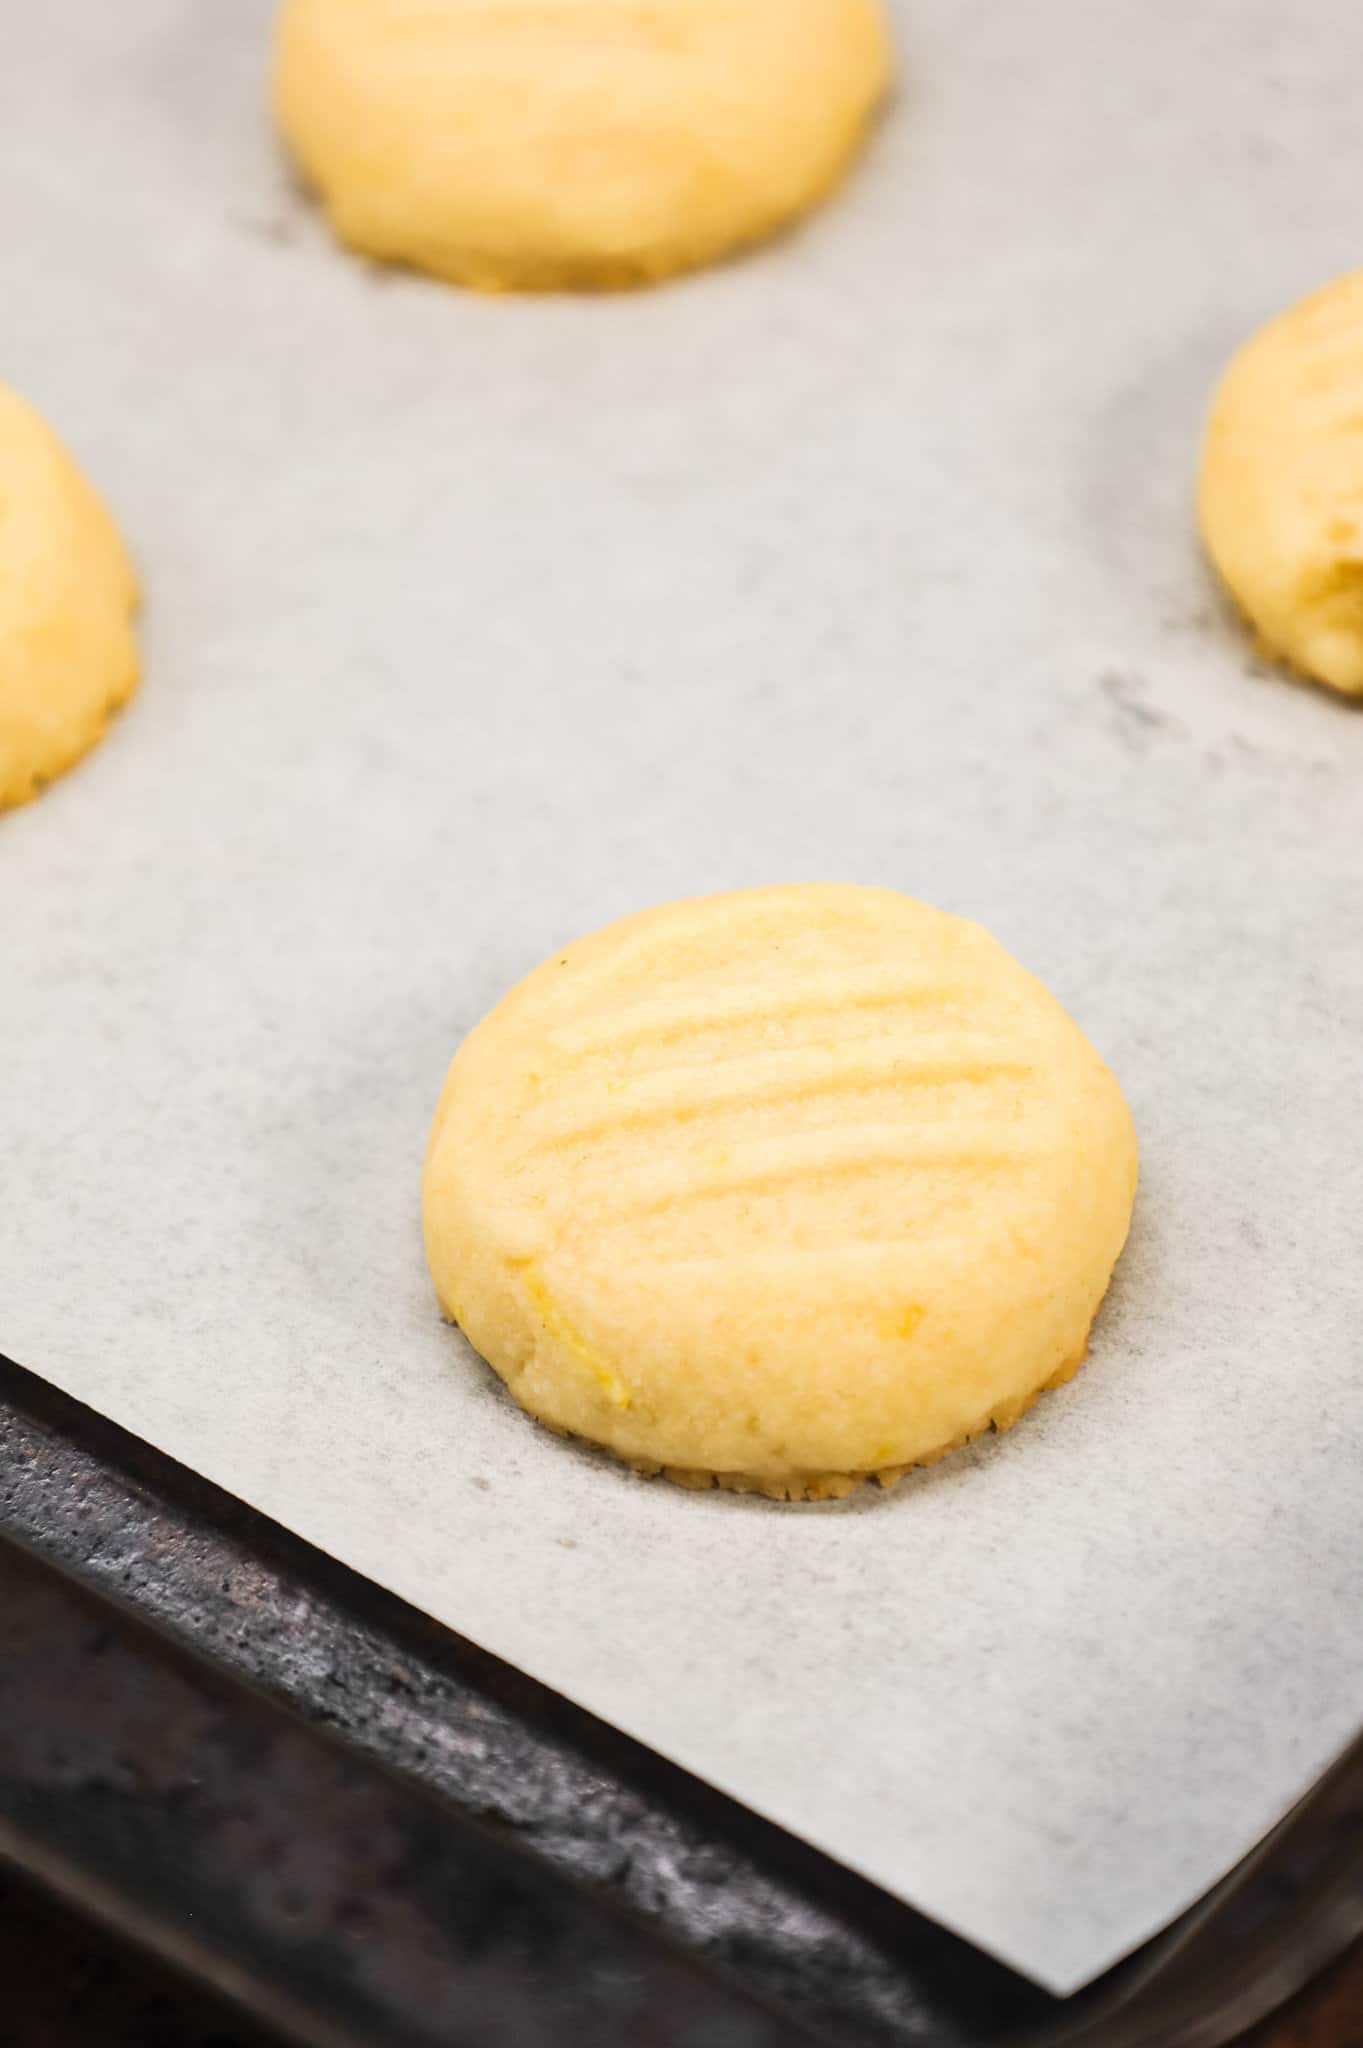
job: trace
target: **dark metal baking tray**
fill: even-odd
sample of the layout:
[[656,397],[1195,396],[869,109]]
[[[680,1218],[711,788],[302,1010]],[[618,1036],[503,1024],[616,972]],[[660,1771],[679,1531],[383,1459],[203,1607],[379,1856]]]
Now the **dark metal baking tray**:
[[541,2048],[762,2048],[805,2038],[857,2048],[1220,2048],[1287,1996],[1363,1928],[1363,1744],[1252,1858],[1177,1926],[1073,2000],[1058,2001],[840,1867],[340,1566],[18,1367],[0,1359],[0,1857],[234,2004],[281,2038],[322,2048]]

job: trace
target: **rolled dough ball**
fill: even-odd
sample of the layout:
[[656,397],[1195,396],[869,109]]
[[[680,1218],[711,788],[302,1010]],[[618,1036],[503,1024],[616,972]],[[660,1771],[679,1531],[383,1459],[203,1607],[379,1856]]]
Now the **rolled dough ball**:
[[1073,1374],[1128,1229],[1138,1166],[1132,1123],[1115,1079],[1054,998],[978,927],[882,888],[793,885],[677,903],[629,918],[560,951],[509,993],[463,1043],[448,1074],[431,1134],[422,1189],[427,1253],[440,1301],[529,1412],[650,1472],[797,1499],[843,1493],[870,1473],[888,1483],[989,1427],[1007,1428],[1042,1390]]
[[277,30],[274,88],[278,122],[344,241],[372,256],[411,264],[462,284],[490,290],[620,286],[654,279],[707,262],[771,233],[813,206],[841,177],[888,82],[891,52],[881,0],[285,0]]
[[1363,695],[1363,273],[1362,269],[1338,279],[1264,326],[1235,354],[1215,396],[1203,450],[1199,493],[1200,519],[1207,547],[1234,595],[1257,629],[1266,650],[1310,677],[1348,694]]
[[16,393],[0,385],[0,808],[25,802],[99,740],[111,713],[128,699],[139,678],[131,620],[137,603],[134,575],[116,529],[104,507],[51,430]]

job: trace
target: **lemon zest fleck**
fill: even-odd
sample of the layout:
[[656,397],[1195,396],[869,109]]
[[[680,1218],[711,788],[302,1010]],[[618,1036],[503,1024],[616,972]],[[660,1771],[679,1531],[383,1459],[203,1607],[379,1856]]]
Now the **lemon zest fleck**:
[[527,1294],[545,1330],[568,1350],[571,1356],[591,1374],[614,1405],[621,1408],[629,1408],[632,1398],[628,1386],[592,1348],[555,1302],[538,1269],[532,1265],[525,1270],[525,1283]]

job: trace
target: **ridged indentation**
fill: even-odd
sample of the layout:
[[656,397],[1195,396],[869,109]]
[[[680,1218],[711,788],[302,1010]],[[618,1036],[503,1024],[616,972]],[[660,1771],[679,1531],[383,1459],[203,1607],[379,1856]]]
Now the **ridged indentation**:
[[1298,397],[1294,410],[1295,418],[1313,434],[1347,440],[1363,431],[1363,413],[1359,409],[1359,400],[1363,393],[1363,360],[1352,371],[1346,382],[1342,379],[1326,388],[1320,388],[1314,382]]
[[[888,1248],[956,1229],[986,1191],[1025,1175],[1053,1146],[1050,1038],[1037,1012],[999,991],[957,943],[924,945],[921,964],[869,950],[864,933],[795,928],[787,941],[754,944],[750,969],[729,959],[736,935],[716,922],[726,945],[718,958],[703,917],[687,920],[680,958],[656,962],[647,944],[632,947],[627,971],[608,976],[589,963],[590,999],[545,979],[547,1011],[539,1044],[528,1038],[524,1083],[501,1126],[500,1145],[524,1197],[529,1225],[545,1244],[611,1240],[629,1262],[703,1258],[737,1229],[749,1254],[780,1245],[798,1257],[836,1258],[838,1245]],[[838,948],[823,966],[817,949]]]
[[[665,986],[679,994],[683,989],[715,991],[741,986],[753,966],[764,980],[772,945],[771,920],[761,907],[745,906],[741,895],[703,898],[672,908],[665,933],[651,917],[638,920],[632,932],[618,930],[612,947],[583,958],[581,946],[569,944],[545,966],[536,995],[548,1029],[589,1016],[611,1013],[641,990]],[[792,924],[779,940],[788,979],[855,977],[867,970],[904,974],[903,962],[889,970],[882,964],[884,929],[848,900],[855,892],[839,891],[837,904],[810,905],[798,926]],[[937,972],[949,972],[946,944],[959,939],[949,920],[916,906],[920,916],[934,920],[939,945],[925,949],[925,959],[936,953]]]
[[793,1113],[804,1103],[846,1098],[850,1108],[861,1095],[890,1096],[883,1113],[892,1117],[900,1095],[903,1115],[914,1115],[921,1091],[936,1088],[983,1088],[998,1080],[1021,1081],[1035,1071],[1027,1060],[1004,1057],[997,1043],[983,1040],[973,1051],[968,1040],[926,1039],[920,1048],[894,1038],[844,1045],[784,1048],[725,1056],[712,1063],[650,1069],[616,1084],[616,1092],[603,1103],[600,1089],[559,1092],[530,1122],[532,1153],[550,1156],[588,1142],[609,1142],[614,1147],[636,1136],[645,1141],[660,1129],[687,1127],[690,1132],[735,1111],[789,1108]]
[[748,1024],[760,1024],[768,1033],[780,1030],[781,1024],[826,1013],[831,1022],[849,1012],[902,1008],[920,1010],[959,1001],[966,992],[957,981],[943,977],[906,978],[901,970],[870,968],[843,975],[828,976],[788,989],[775,1004],[769,993],[736,988],[732,977],[710,989],[673,991],[646,1002],[620,1005],[609,1019],[595,1026],[565,1023],[549,1030],[549,1041],[559,1055],[608,1059],[645,1047],[675,1045]]
[[[743,1273],[750,1280],[769,1274],[788,1281],[794,1272],[806,1283],[828,1274],[838,1275],[847,1287],[855,1288],[866,1275],[881,1276],[887,1259],[902,1259],[908,1248],[921,1260],[926,1240],[918,1218],[912,1227],[880,1224],[857,1227],[840,1220],[836,1230],[797,1240],[759,1241],[744,1246]],[[733,1274],[734,1262],[731,1250],[699,1251],[683,1248],[668,1253],[653,1249],[631,1256],[631,1277],[646,1288],[652,1280],[672,1282],[681,1274],[700,1284],[713,1276]],[[939,1233],[935,1242],[941,1243],[946,1233]]]
[[[1311,386],[1355,381],[1363,367],[1363,346],[1360,342],[1357,325],[1352,321],[1338,322],[1334,328],[1311,338],[1296,337],[1300,381]],[[1363,318],[1363,307],[1358,317]]]
[[1023,1163],[1030,1149],[1019,1143],[992,1143],[982,1134],[963,1131],[956,1119],[935,1131],[925,1128],[912,1132],[859,1125],[781,1135],[735,1147],[713,1165],[668,1154],[651,1170],[614,1177],[596,1212],[599,1221],[611,1225],[664,1209],[689,1210],[739,1194],[779,1190],[801,1182],[868,1177],[884,1166],[902,1170],[907,1177],[946,1170],[963,1175],[982,1176]]

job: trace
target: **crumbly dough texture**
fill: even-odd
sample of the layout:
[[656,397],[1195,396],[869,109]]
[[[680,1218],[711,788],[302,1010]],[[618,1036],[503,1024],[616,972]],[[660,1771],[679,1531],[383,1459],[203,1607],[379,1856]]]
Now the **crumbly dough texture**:
[[992,1426],[1006,1429],[1038,1394],[1074,1372],[1128,1229],[1138,1168],[1134,1130],[1117,1082],[1054,998],[979,927],[883,889],[809,884],[680,902],[626,919],[557,953],[505,997],[456,1053],[433,1121],[422,1190],[427,1253],[440,1301],[526,1409],[554,1428],[599,1443],[639,1470],[797,1499],[840,1494],[872,1474],[887,1484]]
[[1206,545],[1232,592],[1256,628],[1267,653],[1285,660],[1301,673],[1350,695],[1363,695],[1363,270],[1341,277],[1269,323],[1233,357],[1215,396],[1202,457],[1198,507]]
[[771,233],[812,207],[841,177],[889,80],[891,46],[880,0],[328,0],[283,0],[275,46],[274,95],[278,123],[343,241],[373,257],[410,264],[464,285],[489,290],[617,287],[654,280],[710,261]]
[[98,741],[112,712],[128,699],[139,678],[131,620],[136,604],[135,580],[121,540],[105,508],[50,429],[18,395],[0,385],[0,809],[25,802]]

